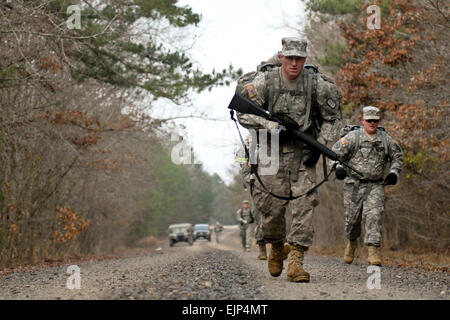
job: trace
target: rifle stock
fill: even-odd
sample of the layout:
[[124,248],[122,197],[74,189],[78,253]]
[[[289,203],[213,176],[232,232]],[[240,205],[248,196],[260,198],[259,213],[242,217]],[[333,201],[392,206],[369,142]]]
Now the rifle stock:
[[263,117],[268,120],[270,116],[271,116],[269,112],[258,105],[252,101],[246,98],[240,94],[236,92],[231,101],[228,108],[239,112],[248,114],[252,114]]
[[332,160],[337,161],[346,167],[350,169],[361,176],[363,176],[362,173],[345,162],[333,151],[324,145],[320,143],[312,137],[299,129],[290,129],[280,118],[275,115],[270,114],[269,112],[257,104],[236,92],[231,101],[228,108],[239,112],[247,114],[251,114],[262,117],[268,120],[277,122],[281,125],[287,128],[290,133],[311,147],[317,150],[325,156]]

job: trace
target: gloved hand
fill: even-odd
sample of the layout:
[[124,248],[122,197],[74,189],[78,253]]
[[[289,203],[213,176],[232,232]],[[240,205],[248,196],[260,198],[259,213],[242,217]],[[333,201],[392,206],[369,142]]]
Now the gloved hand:
[[341,166],[337,166],[335,172],[336,177],[338,180],[342,180],[346,178],[347,174],[347,171]]
[[390,173],[389,173],[387,177],[386,177],[384,181],[384,185],[394,185],[396,184],[398,179],[396,174],[392,172]]
[[247,224],[247,220],[244,220],[243,218],[242,223],[243,224]]
[[303,163],[304,165],[308,167],[312,167],[316,165],[316,164],[319,160],[320,156],[321,153],[317,150],[315,149],[311,149],[306,159]]

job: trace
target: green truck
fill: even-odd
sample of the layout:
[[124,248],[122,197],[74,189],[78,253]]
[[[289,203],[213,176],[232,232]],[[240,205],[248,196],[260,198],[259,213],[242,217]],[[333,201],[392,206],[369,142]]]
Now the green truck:
[[168,229],[170,245],[172,247],[175,243],[180,242],[186,242],[190,244],[188,245],[193,245],[193,234],[194,228],[192,224],[190,223],[177,223],[179,224],[175,224],[169,225]]

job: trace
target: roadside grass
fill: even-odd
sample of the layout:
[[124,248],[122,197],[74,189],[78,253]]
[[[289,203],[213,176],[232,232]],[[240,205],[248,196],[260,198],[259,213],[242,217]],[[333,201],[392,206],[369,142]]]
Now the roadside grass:
[[67,265],[77,264],[88,261],[99,261],[108,259],[127,258],[148,254],[161,253],[164,251],[158,250],[163,244],[167,242],[167,237],[158,238],[150,236],[142,239],[136,243],[136,245],[132,247],[121,247],[117,248],[111,253],[84,255],[77,255],[64,257],[56,259],[45,259],[33,264],[17,264],[12,267],[0,268],[0,277],[15,273],[18,273],[34,271],[49,267],[57,267]]
[[[392,266],[403,267],[409,267],[427,271],[444,272],[450,273],[450,255],[443,253],[425,252],[419,249],[413,249],[393,250],[389,248],[382,248],[380,253],[383,264]],[[328,247],[315,245],[307,252],[316,255],[323,255],[339,257],[343,257],[345,247]],[[356,259],[367,260],[367,247],[358,247],[356,254]]]

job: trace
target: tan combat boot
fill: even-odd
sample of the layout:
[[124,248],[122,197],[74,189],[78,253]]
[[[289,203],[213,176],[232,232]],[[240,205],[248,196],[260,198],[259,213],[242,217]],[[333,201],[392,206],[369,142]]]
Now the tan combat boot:
[[353,262],[355,254],[355,251],[357,247],[357,240],[349,241],[351,240],[349,240],[345,249],[344,258],[344,262],[348,264],[350,264]]
[[269,272],[273,277],[277,277],[282,273],[283,267],[283,252],[284,244],[281,242],[273,244],[272,245],[272,246],[268,261],[268,266]]
[[257,258],[259,260],[267,260],[266,245],[264,244],[259,244],[259,254]]
[[291,249],[289,243],[284,243],[283,252],[283,260],[286,260],[288,257],[289,253]]
[[381,260],[378,253],[379,251],[379,247],[376,247],[372,245],[369,245],[368,248],[368,262],[370,265],[374,265],[381,266]]
[[287,271],[288,280],[292,282],[309,282],[311,276],[303,269],[304,251],[304,247],[297,245],[291,245],[290,258]]

